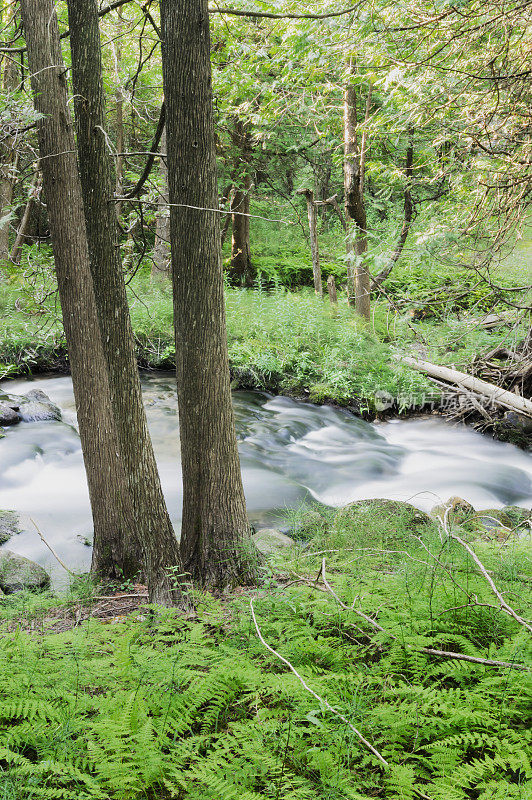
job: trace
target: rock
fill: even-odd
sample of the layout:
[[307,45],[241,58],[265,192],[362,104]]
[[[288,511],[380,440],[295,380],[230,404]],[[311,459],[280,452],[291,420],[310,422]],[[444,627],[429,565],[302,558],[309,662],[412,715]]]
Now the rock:
[[436,505],[432,508],[430,516],[434,519],[442,521],[446,520],[458,524],[462,524],[473,515],[475,514],[475,509],[471,504],[462,498],[454,496],[450,498],[443,504]]
[[4,402],[0,402],[0,426],[9,426],[18,424],[21,420],[19,413]]
[[373,547],[377,549],[399,549],[412,542],[412,535],[421,536],[430,530],[435,531],[435,525],[428,515],[408,503],[384,499],[369,499],[352,503],[343,508],[336,514],[333,525],[332,536],[335,546],[352,547]]
[[258,551],[264,555],[270,555],[281,549],[289,547],[295,544],[294,540],[279,531],[275,529],[262,529],[253,535],[252,539]]
[[399,519],[409,527],[414,528],[432,522],[431,518],[424,512],[405,502],[382,499],[371,499],[354,502],[339,510],[335,518],[335,524],[343,522],[371,523],[372,519]]
[[299,539],[307,540],[319,533],[323,533],[327,527],[327,520],[317,511],[311,510],[304,513],[293,528],[293,534]]
[[532,418],[512,411],[507,411],[503,419],[496,424],[495,431],[496,437],[500,440],[508,442],[525,449],[531,449],[532,445]]
[[6,542],[14,535],[19,533],[20,531],[19,519],[16,513],[12,511],[4,511],[0,510],[0,546]]
[[510,526],[513,528],[519,528],[528,529],[532,528],[532,510],[517,506],[505,506],[502,510],[508,518],[510,522]]
[[21,399],[19,410],[19,414],[23,422],[50,421],[61,421],[61,411],[50,399],[45,393],[37,389],[29,392]]
[[50,582],[50,578],[48,574],[41,566],[26,558],[6,550],[7,551],[0,551],[0,589],[6,594],[10,594],[27,589],[34,591],[40,591],[48,588]]

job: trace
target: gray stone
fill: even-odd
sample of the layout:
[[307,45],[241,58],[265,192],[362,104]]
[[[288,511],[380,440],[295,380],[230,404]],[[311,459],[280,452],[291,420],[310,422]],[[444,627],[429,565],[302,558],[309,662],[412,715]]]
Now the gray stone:
[[19,533],[20,531],[19,519],[16,513],[12,511],[4,511],[0,510],[0,546],[6,542],[14,535]]
[[262,529],[253,535],[252,539],[258,551],[264,555],[270,555],[281,549],[289,547],[295,544],[294,540],[279,531],[275,529]]
[[40,390],[36,389],[29,392],[20,399],[19,414],[23,422],[50,421],[61,421],[61,411],[50,399],[45,393]]
[[46,589],[50,584],[50,578],[47,572],[38,564],[24,557],[3,549],[0,553],[0,589],[6,594],[10,594],[27,589],[34,591],[40,591]]
[[9,426],[18,424],[21,420],[21,418],[17,411],[12,408],[7,404],[3,402],[0,402],[0,426]]

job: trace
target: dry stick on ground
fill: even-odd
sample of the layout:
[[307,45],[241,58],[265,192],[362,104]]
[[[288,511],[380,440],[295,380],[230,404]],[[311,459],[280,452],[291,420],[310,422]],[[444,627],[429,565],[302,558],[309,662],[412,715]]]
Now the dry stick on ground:
[[65,569],[65,571],[75,578],[77,577],[75,573],[70,570],[59,557],[52,547],[46,540],[43,535],[35,521],[31,517],[30,520],[34,526],[40,538],[45,545],[50,551],[59,564]]
[[389,767],[390,765],[379,752],[346,717],[333,708],[324,698],[319,695],[312,689],[308,685],[292,664],[269,645],[262,636],[256,617],[253,604],[253,598],[250,601],[250,607],[253,620],[259,639],[265,648],[269,651],[288,667],[297,678],[305,689],[309,693],[329,710],[334,715],[343,721],[349,728],[360,740],[378,759],[384,766]]
[[500,603],[501,610],[516,620],[521,625],[527,629],[532,634],[532,625],[527,621],[518,615],[514,609],[506,603],[501,593],[497,588],[493,580],[484,566],[472,548],[460,537],[445,527],[445,529],[448,535],[463,546],[471,556],[484,576],[490,587]]
[[[430,648],[420,647],[414,647],[414,649],[427,654],[440,656],[458,660],[462,660],[487,666],[495,666],[514,669],[527,670],[526,665],[515,663],[488,659],[484,659],[450,651],[444,651]],[[325,573],[325,557],[322,562],[321,571],[322,580],[327,590],[344,610],[353,612],[359,616],[380,632],[384,633],[393,640],[397,642],[397,637],[387,631],[369,616],[358,610],[353,606],[348,606],[342,601],[328,582]]]

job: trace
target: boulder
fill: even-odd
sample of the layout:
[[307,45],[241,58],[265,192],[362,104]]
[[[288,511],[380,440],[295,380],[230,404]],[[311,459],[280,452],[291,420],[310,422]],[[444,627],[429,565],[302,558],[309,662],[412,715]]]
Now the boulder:
[[308,540],[320,533],[324,533],[327,527],[327,521],[317,510],[309,510],[303,514],[294,526],[291,532],[299,539]]
[[20,532],[19,520],[17,514],[12,511],[4,511],[0,510],[0,546],[6,542],[14,535]]
[[362,548],[371,547],[378,549],[399,549],[412,542],[412,536],[422,536],[427,532],[436,530],[434,523],[427,514],[408,503],[385,499],[368,499],[354,502],[339,510],[334,519],[332,536],[335,546]]
[[495,428],[495,436],[500,440],[511,443],[526,450],[532,449],[532,418],[513,411],[507,411],[503,419],[496,423]]
[[432,508],[430,516],[434,519],[442,521],[446,520],[449,522],[460,525],[466,522],[469,518],[475,514],[475,509],[469,502],[459,497],[455,496],[448,499],[445,503],[437,505]]
[[275,529],[262,529],[253,535],[252,539],[258,551],[265,556],[270,555],[281,549],[290,547],[295,544],[294,540],[279,531]]
[[508,518],[510,522],[510,527],[515,528],[528,529],[532,528],[532,509],[529,509],[517,506],[505,506],[502,510]]
[[0,551],[0,589],[6,594],[10,594],[27,589],[33,591],[40,591],[46,589],[50,584],[50,578],[47,572],[39,565],[29,559],[6,550]]
[[9,426],[18,424],[21,420],[19,413],[11,407],[11,406],[4,402],[0,402],[0,426]]
[[61,421],[61,411],[50,399],[43,391],[36,389],[29,392],[20,399],[19,412],[20,418],[25,422],[48,421]]

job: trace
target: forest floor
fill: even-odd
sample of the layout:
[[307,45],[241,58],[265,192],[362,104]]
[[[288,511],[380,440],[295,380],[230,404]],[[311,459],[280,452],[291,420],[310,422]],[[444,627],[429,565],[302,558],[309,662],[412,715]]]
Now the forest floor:
[[17,594],[4,599],[0,606],[0,797],[4,800],[55,798],[222,800],[366,800],[373,797],[389,800],[528,800],[532,797],[530,639],[525,626],[504,610],[479,567],[478,561],[518,618],[530,613],[532,570],[530,533],[511,524],[487,530],[458,510],[445,529],[411,506],[387,501],[363,501],[338,511],[303,509],[293,523],[294,544],[262,561],[260,584],[217,596],[191,589],[195,612],[146,607],[145,587],[126,583],[113,589],[94,586],[80,578],[64,596]]

